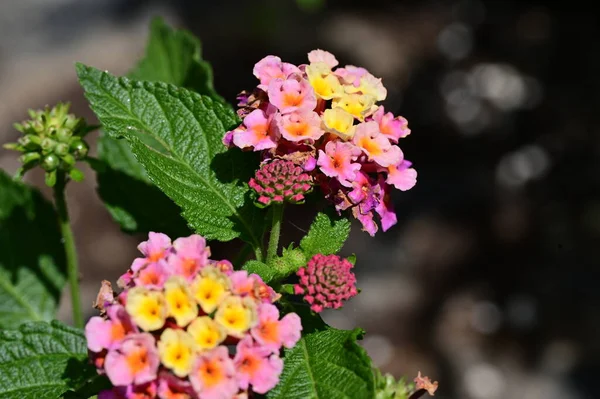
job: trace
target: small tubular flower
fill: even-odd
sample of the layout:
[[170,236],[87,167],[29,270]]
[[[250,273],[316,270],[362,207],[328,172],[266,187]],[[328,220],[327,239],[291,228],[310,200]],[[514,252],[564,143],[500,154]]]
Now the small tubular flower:
[[397,143],[400,138],[404,138],[409,135],[411,131],[408,127],[408,123],[406,119],[400,116],[395,118],[391,112],[385,113],[384,107],[381,105],[373,115],[373,120],[378,123],[380,132],[388,138],[392,142]]
[[338,178],[339,183],[347,187],[352,187],[352,182],[356,176],[356,172],[361,169],[361,165],[355,162],[358,157],[361,153],[360,149],[350,143],[335,141],[329,141],[325,147],[325,152],[320,149],[317,164],[326,176]]
[[219,399],[232,397],[238,392],[239,386],[236,377],[236,371],[233,361],[229,358],[227,348],[223,346],[219,347],[207,352],[200,353],[198,356],[190,376],[190,380],[196,394],[202,399]]
[[133,281],[136,285],[151,288],[162,288],[169,275],[169,268],[166,261],[163,259],[158,260],[158,261],[146,264],[137,270],[133,276]]
[[253,71],[254,76],[260,80],[259,88],[266,91],[270,82],[275,79],[285,79],[291,74],[300,72],[298,68],[292,64],[282,62],[281,58],[274,56],[266,56],[257,63],[255,65]]
[[315,93],[309,82],[303,78],[289,78],[285,80],[279,79],[271,81],[267,91],[270,103],[274,105],[281,113],[300,112],[309,112],[314,110],[317,104]]
[[279,311],[274,305],[267,303],[261,303],[258,308],[258,324],[250,330],[254,339],[262,346],[269,349],[274,353],[278,353],[281,347],[291,348],[299,341],[302,328],[300,319],[298,315],[294,313],[290,313],[279,320]]
[[277,383],[283,368],[283,363],[282,359],[275,355],[267,348],[255,345],[250,337],[246,337],[239,342],[236,348],[236,354],[234,358],[234,362],[237,367],[237,376],[239,384],[242,389],[246,389],[251,385],[254,392],[263,394],[272,389]]
[[417,177],[417,173],[415,169],[411,168],[412,163],[407,160],[401,160],[398,164],[389,166],[388,169],[388,176],[386,182],[391,185],[392,185],[397,189],[402,191],[406,191],[414,187],[416,183]]
[[117,350],[108,351],[105,361],[105,367],[106,373],[112,384],[116,386],[123,386],[133,384],[142,384],[155,380],[159,364],[159,357],[155,347],[155,340],[153,336],[147,333],[131,334],[125,338]]
[[236,296],[231,296],[226,298],[217,310],[214,318],[217,323],[224,328],[228,335],[239,338],[243,337],[246,332],[256,324],[257,320],[257,316],[256,303],[251,299],[247,297],[243,298]]
[[229,288],[230,284],[227,276],[214,267],[209,266],[202,270],[201,274],[197,275],[191,286],[192,293],[197,302],[205,313],[211,313],[216,309],[229,294]]
[[245,117],[243,125],[233,131],[232,141],[237,147],[242,148],[252,147],[257,151],[276,147],[278,138],[278,131],[271,125],[272,116],[267,114],[262,110],[258,109],[253,111]]
[[330,100],[336,97],[340,97],[344,94],[344,90],[339,81],[339,78],[333,74],[329,66],[323,62],[316,62],[306,66],[305,70],[307,75],[307,78],[317,97],[326,100]]
[[340,137],[341,139],[346,140],[350,139],[354,133],[354,116],[341,108],[337,108],[328,109],[323,112],[322,119],[326,131],[334,134]]
[[321,120],[317,113],[313,112],[293,112],[288,114],[282,115],[280,114],[275,117],[275,122],[282,137],[293,142],[298,142],[307,140],[311,142],[320,138],[324,133],[320,126],[321,126]]
[[212,349],[221,343],[225,339],[226,335],[225,329],[211,318],[207,316],[197,317],[187,328],[187,331],[194,340],[198,349],[203,351]]
[[126,305],[126,309],[134,322],[144,331],[152,331],[157,330],[163,327],[167,316],[167,307],[164,295],[161,291],[152,291],[143,287],[134,287],[128,291]]
[[359,124],[353,137],[352,142],[364,152],[370,159],[379,165],[385,167],[396,164],[404,157],[399,147],[392,145],[386,137],[379,132],[379,127],[377,123],[373,121],[370,121]]
[[353,93],[351,94],[347,94],[333,99],[332,107],[339,107],[352,115],[360,121],[364,121],[365,117],[368,116],[374,112],[373,108],[376,100],[374,96],[367,94]]
[[310,304],[313,311],[320,312],[326,308],[336,309],[341,307],[345,301],[358,294],[356,286],[356,278],[352,270],[353,266],[347,259],[343,259],[336,255],[324,255],[318,254],[313,256],[306,266],[302,268],[297,272],[300,282],[294,286],[295,293],[299,295],[304,295],[304,300]]
[[167,307],[168,315],[174,318],[178,326],[184,327],[197,317],[198,313],[197,305],[194,297],[191,292],[186,279],[184,274],[170,277],[165,284],[165,292],[164,294]]
[[336,67],[339,63],[335,56],[331,53],[327,51],[320,49],[315,49],[308,53],[308,59],[311,64],[318,63],[324,63],[329,69]]
[[192,368],[195,358],[194,354],[195,350],[195,343],[192,337],[186,332],[182,330],[175,330],[167,327],[163,332],[158,343],[158,351],[162,364],[166,367],[172,370],[175,375],[180,378],[185,377],[189,374]]
[[200,236],[195,234],[188,237],[179,238],[173,242],[173,246],[175,253],[170,255],[168,259],[169,266],[173,269],[174,273],[183,276],[189,280],[193,279],[200,269],[207,265],[210,252],[206,245],[206,240]]
[[107,311],[108,319],[96,316],[92,317],[88,322],[85,328],[85,332],[88,348],[94,352],[99,352],[105,349],[110,349],[118,346],[127,334],[139,332],[137,328],[132,322],[129,316],[125,310],[121,305],[115,305],[109,307]]
[[295,203],[301,202],[312,187],[312,180],[309,174],[305,172],[302,168],[291,161],[280,159],[275,159],[272,161],[263,163],[261,167],[251,179],[248,184],[258,195],[257,202],[263,205],[268,205],[272,203],[282,203],[286,202]]
[[136,258],[131,267],[134,272],[138,271],[141,267],[148,263],[153,263],[165,259],[168,255],[172,246],[171,245],[171,240],[167,235],[160,233],[150,232],[148,240],[140,243],[138,246],[138,250],[144,255],[144,258]]

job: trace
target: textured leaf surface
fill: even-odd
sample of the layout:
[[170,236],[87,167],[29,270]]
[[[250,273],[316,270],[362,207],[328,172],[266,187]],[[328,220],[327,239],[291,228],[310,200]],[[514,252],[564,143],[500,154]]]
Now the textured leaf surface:
[[14,181],[0,170],[0,329],[17,328],[22,322],[38,320],[50,320],[54,318],[59,298],[66,279],[64,254],[54,208],[38,191]]
[[44,322],[33,322],[22,325],[18,331],[0,331],[0,397],[4,399],[28,399],[57,398],[69,390],[78,388],[96,375],[96,371],[88,364],[85,338],[82,331],[64,325],[56,321],[49,324]]
[[181,216],[181,209],[151,182],[142,166],[138,163],[130,149],[129,145],[125,139],[113,139],[103,134],[98,140],[98,153],[102,164],[94,166],[97,172],[98,192],[112,217],[119,223],[124,231],[132,233],[146,233],[150,231],[159,231],[174,237],[189,235],[189,229],[186,222]]
[[323,331],[318,331],[305,335],[294,348],[285,351],[284,368],[279,384],[266,396],[270,399],[369,399],[374,397],[374,384],[371,363],[364,350],[356,342],[357,336],[361,334],[361,330],[346,331],[329,328]]
[[351,225],[348,219],[323,213],[318,213],[307,234],[301,241],[300,246],[305,253],[308,260],[314,255],[319,253],[324,255],[335,254],[342,248],[349,235],[350,231]]
[[[264,220],[258,209],[251,204],[246,182],[257,166],[254,154],[234,150],[226,151],[221,141],[225,132],[237,123],[237,118],[231,109],[196,93],[167,84],[134,81],[124,78],[117,78],[107,73],[81,65],[77,65],[78,75],[92,108],[108,133],[115,137],[123,136],[129,140],[133,152],[154,183],[183,209],[183,216],[194,230],[210,239],[225,241],[240,237],[250,243],[256,248],[260,246],[260,231]],[[158,145],[148,144],[148,137]]]
[[260,276],[265,283],[269,284],[280,277],[278,270],[273,267],[266,264],[262,262],[254,260],[250,260],[243,265],[242,269],[247,271],[249,274],[254,273]]

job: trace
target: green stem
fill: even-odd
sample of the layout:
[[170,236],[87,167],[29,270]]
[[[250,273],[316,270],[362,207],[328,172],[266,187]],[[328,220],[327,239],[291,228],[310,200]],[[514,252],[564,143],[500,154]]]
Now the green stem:
[[76,247],[75,248],[74,236],[70,224],[65,195],[65,190],[67,179],[64,172],[58,172],[57,181],[54,187],[54,195],[65,252],[67,265],[67,271],[71,294],[71,298],[74,324],[77,328],[83,328],[83,316],[81,306],[81,301],[79,285],[79,276]]
[[272,206],[272,222],[267,251],[267,263],[271,262],[273,258],[277,256],[279,242],[281,230],[281,224],[283,216],[283,211],[284,207],[283,204],[277,204]]

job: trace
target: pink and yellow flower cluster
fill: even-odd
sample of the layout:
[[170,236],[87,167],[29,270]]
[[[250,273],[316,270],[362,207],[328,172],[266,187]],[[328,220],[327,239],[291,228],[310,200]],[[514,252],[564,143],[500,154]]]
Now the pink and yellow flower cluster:
[[369,234],[374,235],[378,229],[375,219],[377,214],[384,232],[397,222],[390,199],[391,188],[406,191],[415,186],[417,173],[405,158],[398,144],[399,140],[410,134],[406,119],[395,116],[376,103],[386,99],[387,91],[380,80],[363,68],[348,65],[339,69],[337,60],[331,53],[316,49],[308,54],[309,63],[297,66],[284,62],[277,56],[268,56],[256,63],[253,72],[260,82],[252,93],[241,92],[238,114],[243,118],[243,124],[226,134],[223,140],[226,145],[262,152],[264,163],[279,158],[291,160],[311,173],[315,183],[321,187],[326,197],[334,202],[338,211],[349,209]]
[[116,398],[211,399],[247,398],[252,392],[264,394],[277,384],[284,365],[279,352],[282,347],[291,348],[299,341],[302,327],[299,316],[293,312],[282,317],[274,303],[279,297],[258,275],[234,270],[230,262],[210,260],[210,250],[203,237],[196,235],[172,240],[162,233],[150,233],[149,239],[138,246],[143,256],[134,260],[129,271],[120,278],[119,284],[124,290],[115,297],[104,289],[99,296],[103,315],[90,318],[85,329],[88,348],[99,373],[106,374],[114,388],[99,394],[100,399]]

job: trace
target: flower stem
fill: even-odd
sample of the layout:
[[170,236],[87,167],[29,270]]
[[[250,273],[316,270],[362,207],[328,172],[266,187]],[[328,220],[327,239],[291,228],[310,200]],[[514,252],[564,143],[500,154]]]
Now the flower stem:
[[272,224],[269,238],[269,242],[267,250],[267,263],[271,262],[273,258],[277,256],[279,242],[281,230],[281,224],[283,216],[284,204],[276,204],[272,206]]
[[71,294],[72,309],[73,315],[73,321],[76,328],[83,328],[83,316],[81,306],[81,302],[79,286],[79,276],[76,247],[75,248],[74,236],[70,224],[65,195],[65,190],[67,179],[64,172],[60,171],[57,177],[57,181],[54,187],[54,197],[64,246],[67,265],[67,271]]

